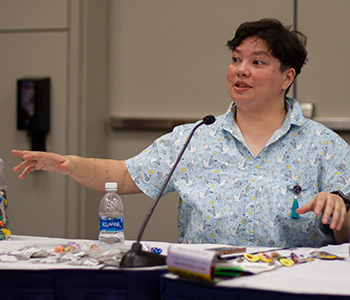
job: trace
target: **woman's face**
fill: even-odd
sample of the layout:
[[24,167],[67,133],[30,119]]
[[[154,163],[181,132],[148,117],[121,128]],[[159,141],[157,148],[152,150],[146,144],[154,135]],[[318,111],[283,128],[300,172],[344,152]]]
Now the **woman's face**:
[[236,104],[238,109],[244,105],[251,109],[258,109],[272,107],[269,105],[275,105],[284,103],[285,92],[289,85],[293,82],[295,75],[294,69],[288,69],[282,73],[281,68],[281,64],[279,60],[272,55],[264,41],[255,37],[247,37],[232,53],[232,60],[227,70],[227,89],[232,99]]

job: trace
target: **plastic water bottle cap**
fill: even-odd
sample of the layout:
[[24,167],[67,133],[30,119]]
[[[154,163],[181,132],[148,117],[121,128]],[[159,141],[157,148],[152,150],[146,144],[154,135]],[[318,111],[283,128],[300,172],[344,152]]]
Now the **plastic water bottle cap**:
[[117,182],[106,182],[105,185],[105,190],[117,190]]

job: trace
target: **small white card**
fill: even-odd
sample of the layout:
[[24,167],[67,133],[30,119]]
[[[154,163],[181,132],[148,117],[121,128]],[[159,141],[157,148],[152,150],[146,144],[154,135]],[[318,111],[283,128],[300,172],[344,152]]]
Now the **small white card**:
[[17,262],[18,260],[15,256],[9,255],[0,255],[0,261],[3,262]]
[[169,270],[173,273],[182,276],[203,279],[210,281],[214,278],[213,277],[217,255],[214,251],[199,250],[179,245],[171,245],[168,250],[167,263]]

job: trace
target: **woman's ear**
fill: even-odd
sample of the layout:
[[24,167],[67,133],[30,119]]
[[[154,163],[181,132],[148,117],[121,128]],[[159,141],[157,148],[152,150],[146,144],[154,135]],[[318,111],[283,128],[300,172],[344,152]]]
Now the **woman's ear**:
[[284,83],[282,87],[285,90],[289,89],[288,88],[293,82],[295,78],[296,74],[296,72],[294,68],[289,68],[283,72],[285,77],[285,79]]

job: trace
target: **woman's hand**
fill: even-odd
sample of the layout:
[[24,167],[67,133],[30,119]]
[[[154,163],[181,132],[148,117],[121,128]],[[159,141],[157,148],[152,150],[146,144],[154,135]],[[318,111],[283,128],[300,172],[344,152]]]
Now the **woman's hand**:
[[74,156],[63,156],[58,154],[46,152],[28,151],[12,150],[12,154],[17,157],[22,157],[23,161],[12,169],[15,172],[20,172],[22,169],[22,173],[19,176],[20,180],[24,178],[30,173],[36,170],[42,170],[59,173],[63,174],[68,175],[73,171],[73,166]]
[[304,214],[308,212],[314,212],[318,217],[323,211],[322,222],[324,224],[328,224],[330,217],[331,220],[329,225],[330,229],[334,230],[335,237],[338,243],[348,242],[349,234],[349,224],[350,218],[347,214],[346,207],[342,198],[338,195],[326,192],[320,192],[317,196],[307,203],[295,211],[300,214]]

